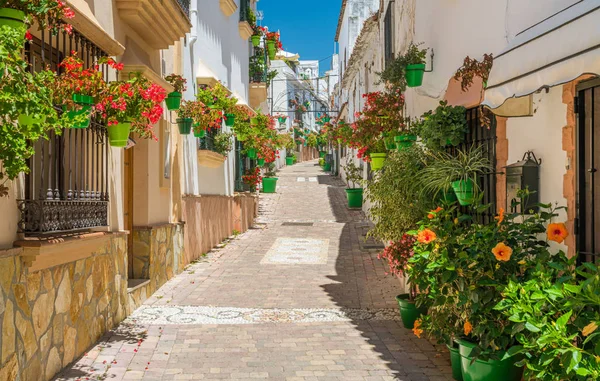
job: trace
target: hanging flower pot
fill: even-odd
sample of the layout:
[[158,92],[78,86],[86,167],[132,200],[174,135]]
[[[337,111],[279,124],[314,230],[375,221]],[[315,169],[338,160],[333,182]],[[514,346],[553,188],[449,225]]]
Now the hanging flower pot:
[[[505,360],[497,360],[487,359],[489,360],[476,359],[470,354],[478,345],[464,340],[458,340],[462,374],[465,381],[521,381],[524,368],[515,366],[520,359],[516,355]],[[503,352],[497,352],[498,358],[502,358],[504,354]]]
[[361,188],[347,188],[346,191],[348,203],[348,207],[351,208],[361,208],[363,203],[363,189]]
[[320,151],[319,153],[319,157],[321,158],[325,158],[326,154],[326,151]]
[[4,25],[11,27],[16,29],[23,28],[24,23],[25,13],[19,10],[8,8],[0,8],[0,27]]
[[225,122],[226,126],[231,127],[235,125],[235,114],[229,113],[225,113]]
[[178,125],[179,131],[181,135],[189,135],[191,131],[193,123],[193,119],[191,118],[178,118],[176,121]]
[[418,87],[422,85],[425,68],[425,64],[415,64],[411,65],[407,65],[405,71],[405,76],[407,83],[407,87]]
[[274,60],[277,52],[275,44],[276,42],[272,40],[267,40],[267,49],[269,57],[270,60]]
[[324,167],[323,165],[323,170],[326,172],[330,172],[331,170],[331,163],[329,162],[325,162]]
[[25,114],[19,114],[18,119],[18,123],[21,125],[26,126],[43,123],[46,119],[46,116],[42,115],[42,116],[38,118],[33,118],[35,117]]
[[261,36],[259,35],[253,35],[252,37],[251,35],[251,40],[254,47],[259,47],[260,45],[261,40]]
[[446,189],[448,190],[444,190],[439,193],[440,197],[441,200],[447,203],[452,203],[457,201],[457,197],[456,194],[453,189]]
[[453,346],[448,345],[447,347],[450,353],[452,372],[452,376],[455,381],[463,381],[463,377],[461,363],[461,358],[458,346],[455,342]]
[[406,149],[411,147],[416,141],[417,140],[417,136],[413,134],[402,134],[404,135],[395,136],[394,138],[398,151],[402,151]]
[[474,194],[474,184],[473,180],[470,179],[466,180],[461,180],[452,182],[452,187],[461,206],[466,206],[473,204]]
[[263,167],[265,164],[265,159],[259,159],[261,158],[257,159],[257,164],[259,167]]
[[246,153],[247,157],[251,159],[256,159],[257,155],[256,149],[252,148],[250,149],[248,149]]
[[276,186],[278,178],[266,177],[265,176],[262,180],[263,188],[263,193],[276,193]]
[[410,301],[408,294],[402,294],[395,297],[399,305],[401,317],[403,324],[405,328],[410,329],[414,328],[414,323],[419,317],[427,312],[424,308],[417,308],[414,302]]
[[390,150],[394,150],[398,147],[397,146],[395,142],[395,141],[388,139],[385,140],[386,149],[392,151]]
[[294,158],[292,157],[286,157],[286,165],[288,166],[292,166],[294,163]]
[[371,155],[370,153],[371,163],[371,169],[375,171],[380,170],[382,169],[387,155],[386,153],[372,153]]
[[206,130],[196,129],[194,129],[194,137],[199,138],[204,138],[206,135]]
[[[73,123],[72,128],[85,128],[89,127],[90,122],[90,118],[92,110],[92,106],[94,103],[94,98],[90,96],[86,95],[78,94],[72,94],[72,100],[81,107],[76,110],[68,110],[66,106],[63,106],[63,110],[71,121],[80,120],[79,122]],[[86,116],[85,119],[80,116]]]
[[167,95],[167,98],[165,99],[166,105],[168,110],[173,111],[178,110],[180,107],[182,96],[183,95],[179,92],[172,92]]
[[131,128],[131,122],[123,122],[112,126],[108,126],[108,136],[109,142],[112,147],[118,147],[122,148],[127,146],[128,141]]
[[284,124],[286,122],[287,118],[285,117],[279,117],[278,120],[280,124]]

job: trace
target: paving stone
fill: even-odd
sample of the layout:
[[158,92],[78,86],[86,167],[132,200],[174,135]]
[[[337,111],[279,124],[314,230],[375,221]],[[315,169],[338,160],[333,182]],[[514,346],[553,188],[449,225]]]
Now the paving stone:
[[[103,374],[109,380],[254,380],[378,380],[433,381],[452,380],[448,353],[424,340],[420,340],[402,326],[394,297],[405,290],[396,277],[386,276],[385,264],[377,258],[377,250],[368,249],[381,243],[363,239],[371,224],[362,211],[347,209],[343,182],[327,175],[311,161],[283,169],[279,175],[278,194],[261,194],[257,224],[254,228],[216,249],[165,284],[122,324],[104,337],[70,368],[63,371],[55,380],[73,381]],[[112,365],[105,373],[104,361]],[[300,170],[304,181],[297,181]]]

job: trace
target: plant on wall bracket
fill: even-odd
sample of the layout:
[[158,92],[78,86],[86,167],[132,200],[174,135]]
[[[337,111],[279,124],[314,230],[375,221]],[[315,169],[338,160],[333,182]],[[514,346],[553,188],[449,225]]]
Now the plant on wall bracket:
[[487,87],[487,83],[493,64],[493,54],[484,54],[482,62],[471,58],[469,56],[465,57],[463,64],[456,72],[454,76],[454,80],[460,81],[462,91],[466,92],[473,83],[474,77],[481,77],[483,82],[483,88]]
[[425,71],[425,63],[428,49],[421,49],[420,46],[424,43],[419,43],[417,44],[411,43],[408,48],[406,53],[397,57],[381,72],[375,73],[381,78],[377,84],[384,83],[388,87],[395,89],[399,89],[402,93],[406,90],[407,84],[411,87],[415,86],[420,86],[420,83],[412,83],[412,75],[409,75],[409,72],[417,71],[421,81],[422,81],[422,75]]
[[426,146],[431,149],[439,149],[448,146],[456,146],[463,142],[468,129],[466,117],[466,109],[461,106],[449,106],[446,101],[440,101],[439,106],[433,111],[429,111],[422,115],[422,120],[418,125],[418,134]]

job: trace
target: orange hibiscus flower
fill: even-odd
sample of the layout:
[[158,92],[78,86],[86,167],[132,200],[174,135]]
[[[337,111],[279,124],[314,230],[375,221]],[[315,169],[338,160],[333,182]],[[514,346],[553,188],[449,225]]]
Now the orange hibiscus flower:
[[421,243],[428,244],[435,240],[437,238],[436,233],[429,229],[425,229],[421,231],[420,231],[417,236],[417,241]]
[[493,250],[492,248],[492,252],[497,260],[500,261],[506,262],[506,261],[510,260],[513,250],[502,242],[500,244],[499,242]]
[[428,216],[429,219],[433,219],[436,215],[439,212],[443,210],[443,208],[439,207],[437,207],[437,208],[429,213]]
[[464,323],[464,327],[463,328],[465,336],[467,336],[472,332],[473,328],[470,322],[468,320]]
[[569,234],[564,223],[550,223],[547,228],[547,236],[550,241],[554,241],[558,243],[562,243],[569,235]]
[[504,209],[502,208],[500,208],[498,216],[495,217],[495,218],[497,221],[498,226],[503,222],[504,218]]
[[420,338],[424,331],[420,328],[422,323],[420,319],[418,319],[414,322],[414,326],[412,330],[415,335],[419,338]]

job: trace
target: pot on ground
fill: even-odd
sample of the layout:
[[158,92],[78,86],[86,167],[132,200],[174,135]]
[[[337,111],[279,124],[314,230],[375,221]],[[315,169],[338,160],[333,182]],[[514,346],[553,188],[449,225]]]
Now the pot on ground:
[[363,200],[363,189],[361,188],[347,188],[346,191],[348,203],[348,207],[351,208],[362,208]]
[[371,163],[371,169],[375,171],[379,170],[383,168],[384,162],[388,154],[384,153],[372,153],[371,155],[370,153]]
[[319,157],[321,158],[325,158],[326,154],[326,152],[324,151],[320,151],[319,153]]
[[327,162],[326,161],[323,167],[323,170],[327,172],[330,172],[331,170],[331,163]]
[[276,186],[278,178],[269,177],[265,177],[262,179],[263,189],[263,193],[276,193]]
[[458,344],[454,342],[452,346],[448,345],[447,347],[450,353],[452,372],[452,376],[455,381],[463,381],[463,377],[461,363],[461,357],[459,351]]
[[[505,360],[494,360],[490,359],[486,360],[478,359],[474,359],[471,355],[472,350],[478,345],[464,340],[458,340],[459,348],[459,352],[461,359],[461,368],[464,381],[518,381],[522,380],[523,368],[515,367],[515,363],[520,360],[516,357],[512,357]],[[497,352],[498,358],[502,358],[504,352]]]
[[294,158],[292,157],[286,157],[286,165],[289,166],[293,165],[294,163]]
[[402,294],[395,297],[399,305],[401,317],[403,324],[405,328],[410,329],[414,328],[414,323],[419,317],[427,312],[424,308],[417,308],[414,302],[409,300],[410,298],[408,294]]

